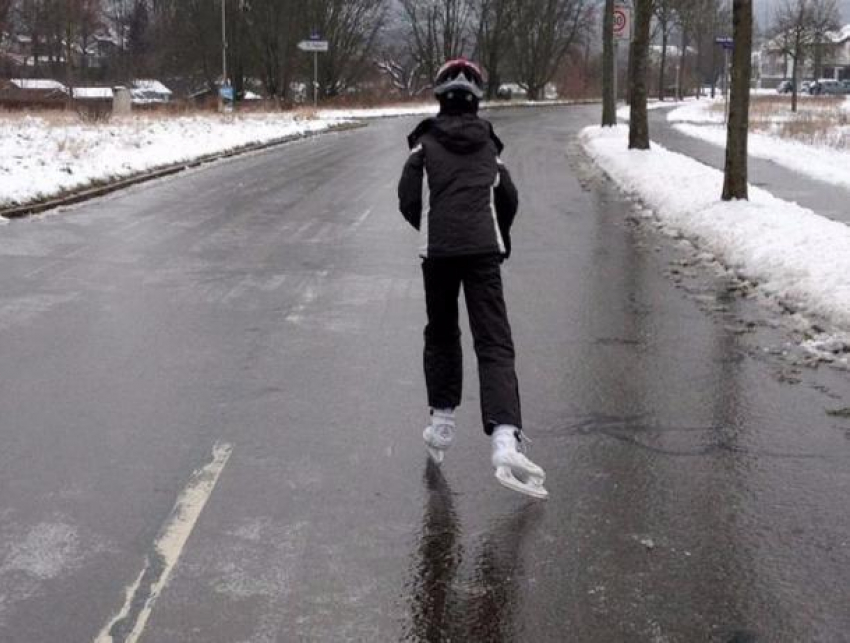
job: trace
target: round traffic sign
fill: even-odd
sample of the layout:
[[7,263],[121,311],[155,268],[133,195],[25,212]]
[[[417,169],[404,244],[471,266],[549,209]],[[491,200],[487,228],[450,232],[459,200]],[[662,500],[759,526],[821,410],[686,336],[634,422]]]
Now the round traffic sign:
[[630,24],[631,12],[629,7],[621,5],[615,5],[613,13],[613,27],[614,37],[617,39],[629,39],[631,29]]

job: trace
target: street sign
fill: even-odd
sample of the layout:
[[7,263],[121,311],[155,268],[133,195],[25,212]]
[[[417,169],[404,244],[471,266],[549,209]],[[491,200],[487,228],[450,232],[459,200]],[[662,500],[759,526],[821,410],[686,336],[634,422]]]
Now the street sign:
[[631,7],[624,5],[615,5],[614,10],[614,17],[613,21],[614,25],[614,36],[615,40],[629,40],[631,37]]
[[219,88],[219,94],[222,99],[226,101],[234,101],[234,90],[232,86],[226,85]]
[[725,50],[730,50],[734,48],[734,43],[733,38],[729,37],[715,37],[715,43],[721,45]]
[[328,41],[314,40],[304,40],[299,43],[298,47],[301,51],[310,52],[329,52],[329,45]]

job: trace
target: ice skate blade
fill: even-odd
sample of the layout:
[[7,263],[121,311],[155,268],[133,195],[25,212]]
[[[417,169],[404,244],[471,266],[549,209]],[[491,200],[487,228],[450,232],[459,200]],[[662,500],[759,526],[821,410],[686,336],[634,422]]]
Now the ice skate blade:
[[498,482],[505,487],[512,490],[531,497],[543,500],[548,499],[549,495],[548,491],[544,488],[539,478],[529,477],[528,481],[524,483],[514,476],[509,467],[502,466],[496,469],[495,476]]
[[545,483],[545,471],[522,454],[516,451],[504,450],[495,452],[491,460],[493,465],[496,469],[503,468],[507,468],[511,473],[513,477],[517,478],[516,472],[520,472],[521,478],[536,478],[541,486]]

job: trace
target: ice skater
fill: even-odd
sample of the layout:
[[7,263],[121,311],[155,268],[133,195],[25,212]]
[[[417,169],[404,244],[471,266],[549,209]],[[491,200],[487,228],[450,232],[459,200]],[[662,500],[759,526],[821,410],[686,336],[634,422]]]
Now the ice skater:
[[[518,194],[510,175],[500,158],[503,146],[489,122],[478,117],[479,102],[483,95],[483,80],[480,68],[465,59],[447,61],[437,74],[434,91],[440,106],[439,114],[420,123],[408,138],[410,152],[398,187],[400,210],[407,221],[420,232],[427,321],[425,330],[424,367],[431,420],[422,434],[430,457],[440,465],[455,435],[455,411],[462,399],[462,360],[458,314],[458,297],[462,285],[478,363],[481,410],[484,431],[492,440],[492,462],[497,480],[506,487],[536,498],[547,498],[544,470],[526,457],[519,448],[524,440],[513,342],[502,289],[501,264],[511,253],[510,231],[518,206]],[[429,207],[423,207],[423,175],[427,175]]]

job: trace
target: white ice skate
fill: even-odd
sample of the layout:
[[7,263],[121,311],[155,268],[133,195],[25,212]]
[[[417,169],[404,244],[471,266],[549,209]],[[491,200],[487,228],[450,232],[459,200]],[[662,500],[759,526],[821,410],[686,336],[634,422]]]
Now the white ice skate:
[[426,445],[429,455],[435,464],[441,464],[444,458],[445,452],[450,446],[454,436],[455,430],[455,416],[453,410],[442,410],[434,409],[431,414],[431,422],[425,429],[423,433],[423,439]]
[[498,425],[492,434],[493,446],[492,463],[496,470],[495,476],[499,483],[510,489],[537,499],[548,499],[548,491],[544,488],[545,476],[544,470],[529,459],[517,449],[519,442],[518,436],[520,432],[516,427],[505,425]]

